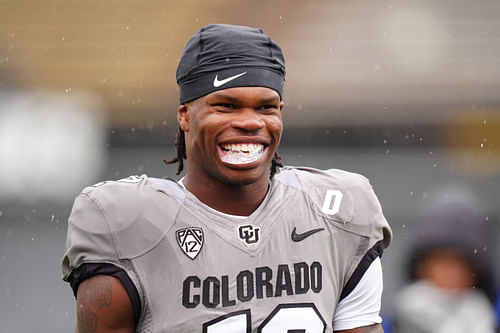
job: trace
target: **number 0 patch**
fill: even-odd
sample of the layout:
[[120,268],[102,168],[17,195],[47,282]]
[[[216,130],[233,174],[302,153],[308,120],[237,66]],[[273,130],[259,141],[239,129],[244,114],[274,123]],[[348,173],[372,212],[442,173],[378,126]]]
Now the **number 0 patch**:
[[176,231],[176,236],[177,242],[184,253],[190,258],[194,260],[201,250],[204,240],[203,232],[202,228],[192,227],[181,229]]

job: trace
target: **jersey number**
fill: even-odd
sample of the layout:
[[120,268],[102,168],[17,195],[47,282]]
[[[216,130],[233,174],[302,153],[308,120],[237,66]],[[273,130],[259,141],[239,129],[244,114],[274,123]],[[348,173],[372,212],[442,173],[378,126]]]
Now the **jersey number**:
[[[304,333],[321,333],[325,331],[326,327],[326,323],[313,303],[300,303],[298,304],[281,304],[276,307],[257,329],[257,333],[287,333],[291,332]],[[203,324],[203,333],[220,333],[224,332],[243,333],[249,333],[252,331],[250,309],[233,312]]]
[[339,190],[328,190],[326,193],[324,201],[322,208],[322,210],[325,214],[332,215],[336,214],[339,210],[341,201],[342,201],[343,195]]

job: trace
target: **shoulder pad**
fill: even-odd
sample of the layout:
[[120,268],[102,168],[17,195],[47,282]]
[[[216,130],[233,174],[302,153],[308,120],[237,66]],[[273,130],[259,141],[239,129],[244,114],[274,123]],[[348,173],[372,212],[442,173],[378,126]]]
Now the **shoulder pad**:
[[362,175],[337,169],[322,170],[302,167],[285,167],[276,176],[277,180],[287,185],[300,189],[309,200],[312,207],[327,219],[331,220],[341,228],[371,239],[370,245],[382,240],[387,247],[392,239],[392,232],[384,216],[379,202],[368,179]]
[[185,197],[186,192],[176,181],[169,179],[148,178],[145,174],[141,176],[133,176],[117,181],[109,181],[85,188],[82,193],[92,199],[101,211],[109,227],[109,232],[113,239],[120,259],[129,259],[140,255],[157,245],[172,226],[180,206]]

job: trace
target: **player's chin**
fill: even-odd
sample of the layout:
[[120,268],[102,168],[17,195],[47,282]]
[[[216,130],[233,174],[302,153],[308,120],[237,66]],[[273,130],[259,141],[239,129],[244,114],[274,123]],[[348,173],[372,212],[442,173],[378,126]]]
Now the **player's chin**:
[[264,178],[268,178],[270,173],[270,163],[252,163],[252,165],[247,164],[243,165],[224,164],[225,171],[224,173],[227,184],[228,183],[236,185],[249,185],[254,183]]

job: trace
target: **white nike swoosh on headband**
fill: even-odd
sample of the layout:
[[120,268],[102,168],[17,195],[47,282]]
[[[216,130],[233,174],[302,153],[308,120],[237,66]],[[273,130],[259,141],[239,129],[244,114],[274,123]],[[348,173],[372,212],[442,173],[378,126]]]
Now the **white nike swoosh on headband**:
[[219,87],[229,82],[246,74],[248,72],[244,72],[227,78],[222,80],[218,80],[218,73],[214,79],[213,84],[214,87]]

